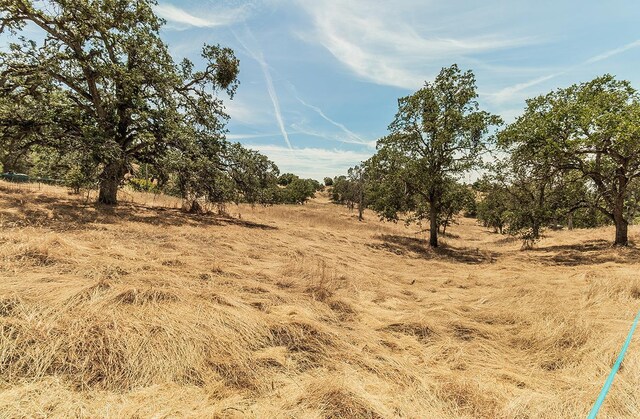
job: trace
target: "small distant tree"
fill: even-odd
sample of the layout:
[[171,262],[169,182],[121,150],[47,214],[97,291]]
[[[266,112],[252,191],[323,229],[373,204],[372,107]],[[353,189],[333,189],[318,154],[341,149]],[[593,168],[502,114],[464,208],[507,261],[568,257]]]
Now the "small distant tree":
[[310,179],[306,179],[313,187],[314,188],[314,192],[324,190],[324,185],[320,182],[314,179],[308,178]]
[[481,196],[477,205],[477,217],[482,222],[485,227],[493,228],[495,232],[503,234],[508,221],[509,205],[511,198],[505,187],[495,182],[491,182],[487,180],[477,187]]
[[640,214],[640,179],[634,179],[630,185],[625,205],[626,208],[625,217],[630,225],[633,225],[637,223],[637,219]]
[[429,219],[430,227],[429,244],[433,247],[438,246],[438,231],[443,209],[443,200],[447,188],[454,178],[479,165],[482,152],[486,149],[487,134],[491,126],[501,124],[500,118],[479,109],[474,75],[471,71],[463,72],[455,65],[441,70],[434,82],[427,82],[424,87],[413,94],[398,100],[398,112],[389,127],[390,134],[377,142],[378,153],[371,161],[371,167],[377,184],[372,191],[372,207],[384,218],[397,221],[399,212],[409,211],[416,220]]
[[466,201],[466,203],[463,209],[463,213],[464,217],[471,218],[478,218],[478,206],[477,195],[474,189],[468,186],[470,194],[469,197],[470,199]]
[[324,185],[327,186],[333,186],[333,178],[329,177],[325,177],[324,180]]
[[277,200],[279,203],[290,204],[305,204],[310,198],[314,197],[318,187],[321,186],[320,183],[312,179],[301,179],[296,176],[287,186],[278,190],[277,196]]
[[366,183],[367,173],[366,168],[363,164],[352,167],[348,171],[348,178],[350,182],[350,191],[351,199],[357,204],[358,214],[358,220],[363,221],[364,217],[363,217],[366,206]]
[[347,205],[351,209],[353,208],[352,201],[350,201],[351,196],[350,191],[350,183],[345,175],[336,176],[333,180],[333,187],[331,193],[331,201],[336,204]]
[[358,212],[358,220],[361,221],[363,220],[364,211],[367,205],[366,200],[366,190],[367,186],[366,181],[367,175],[366,162],[348,169],[347,177],[343,175],[335,178],[333,185],[331,199],[334,203],[345,205],[352,211],[357,205]]
[[273,196],[270,191],[275,188],[279,172],[278,167],[265,156],[256,151],[248,149],[236,143],[229,146],[225,154],[226,158],[223,163],[223,173],[227,173],[232,182],[236,191],[236,195],[233,201],[265,205],[273,203]]
[[441,199],[441,205],[442,209],[440,213],[439,225],[442,230],[442,234],[445,235],[447,227],[455,223],[455,218],[464,210],[469,208],[475,204],[475,195],[473,191],[469,186],[455,182],[451,182],[450,184],[446,185],[444,194]]
[[35,146],[28,152],[29,167],[28,174],[34,177],[54,179],[58,182],[61,182],[70,189],[72,193],[79,194],[84,190],[88,191],[96,188],[99,180],[99,171],[95,166],[91,158],[80,151],[76,151],[70,150],[66,152],[62,153],[55,149],[47,147]]

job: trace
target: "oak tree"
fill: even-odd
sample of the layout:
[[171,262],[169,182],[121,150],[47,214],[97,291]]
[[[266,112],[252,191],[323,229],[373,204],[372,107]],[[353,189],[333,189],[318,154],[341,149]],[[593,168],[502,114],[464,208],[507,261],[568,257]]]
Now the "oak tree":
[[553,157],[553,167],[558,170],[577,173],[589,182],[590,204],[602,212],[615,224],[615,245],[626,246],[628,242],[628,231],[631,197],[632,192],[640,180],[640,96],[628,81],[621,81],[610,75],[604,75],[589,82],[577,84],[528,100],[524,113],[502,135],[504,142],[508,144],[536,148]]
[[500,118],[480,109],[477,99],[475,77],[471,71],[462,72],[456,65],[442,69],[434,81],[425,83],[424,87],[413,94],[398,100],[398,112],[389,127],[390,134],[377,142],[378,152],[370,162],[375,175],[371,177],[379,180],[374,187],[372,206],[384,219],[397,219],[399,212],[410,212],[418,219],[428,218],[430,225],[429,244],[433,247],[438,246],[438,229],[443,209],[443,199],[450,181],[479,165],[482,152],[486,149],[487,136],[490,127],[501,123]]
[[[81,150],[99,167],[99,203],[116,204],[118,187],[133,163],[159,164],[170,150],[199,147],[208,155],[224,141],[224,126],[227,117],[218,94],[222,90],[232,97],[237,87],[238,62],[232,50],[215,45],[205,45],[201,51],[205,69],[195,70],[192,62],[185,60],[176,65],[159,33],[163,22],[153,12],[154,0],[0,0],[0,32],[11,37],[10,48],[0,54],[0,87],[2,94],[20,98],[22,105],[36,108],[40,96],[47,100],[48,113],[42,115],[34,113],[29,127],[47,134],[29,137],[59,150],[65,147]],[[40,29],[41,39],[28,39],[22,30],[27,26]],[[24,130],[14,129],[15,135],[24,135]],[[62,120],[56,115],[66,115]]]

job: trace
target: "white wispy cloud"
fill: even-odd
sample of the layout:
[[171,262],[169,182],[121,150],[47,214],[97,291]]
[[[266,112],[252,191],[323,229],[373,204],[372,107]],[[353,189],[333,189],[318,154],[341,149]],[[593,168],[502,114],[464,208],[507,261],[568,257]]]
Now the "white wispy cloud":
[[[429,79],[442,66],[444,61],[452,61],[466,54],[474,54],[531,44],[534,39],[509,36],[498,33],[479,32],[456,36],[449,32],[441,32],[437,34],[424,28],[429,23],[438,24],[437,17],[431,17],[432,22],[423,22],[423,26],[411,25],[416,2],[400,1],[391,9],[388,2],[379,0],[353,0],[348,2],[337,0],[320,0],[316,1],[298,1],[299,5],[311,16],[315,31],[310,35],[301,35],[324,46],[333,56],[345,65],[361,79],[379,84],[414,89],[422,85],[425,79]],[[451,27],[459,31],[468,26],[462,23],[459,27]]]
[[[246,43],[234,32],[234,35],[236,39],[241,45],[244,50],[259,64],[265,78],[268,93],[274,109],[275,118],[282,135],[289,149],[293,149],[288,133],[285,127],[284,119],[283,119],[280,105],[278,95],[275,88],[268,63],[266,61],[262,52],[258,52],[248,47]],[[254,38],[250,30],[246,28],[247,33],[252,40]]]
[[640,46],[640,40],[635,41],[591,57],[576,65],[571,66],[559,71],[511,86],[502,89],[497,92],[486,95],[493,101],[497,103],[502,103],[510,101],[521,95],[528,89],[532,87],[568,73],[584,66],[605,60],[609,58]]
[[[296,99],[304,106],[315,111],[319,115],[325,120],[334,126],[340,129],[345,136],[340,136],[334,137],[339,141],[349,143],[364,145],[371,147],[375,147],[375,141],[368,141],[364,139],[360,136],[349,129],[343,124],[335,121],[329,117],[318,107],[310,104],[306,102],[302,99],[296,94],[295,95]],[[318,135],[315,133],[311,135],[326,137],[326,135]]]
[[333,149],[315,148],[311,147],[307,148],[295,148],[293,153],[286,147],[278,145],[245,144],[246,147],[257,150],[264,154],[277,164],[281,172],[291,172],[303,177],[308,177],[320,180],[327,176],[333,177],[333,176],[346,173],[347,169],[371,157],[372,153]]
[[230,9],[222,9],[218,7],[215,8],[216,12],[198,13],[198,17],[190,12],[168,3],[162,3],[154,6],[154,10],[158,16],[169,22],[189,27],[206,28],[230,25],[244,20],[247,15],[248,11],[247,7],[242,7]]
[[266,81],[268,92],[272,102],[276,119],[281,132],[284,139],[289,148],[292,149],[292,147],[284,122],[282,115],[278,96],[274,86],[272,77],[267,62],[266,62],[262,53],[261,52],[256,59],[259,63],[261,67]]
[[640,47],[640,40],[635,40],[637,41],[632,42],[620,47],[610,50],[598,55],[592,57],[585,61],[585,63],[589,64],[601,61],[624,52],[633,48]]
[[371,149],[375,148],[376,144],[375,140],[367,142],[367,141],[359,142],[361,141],[351,141],[344,136],[337,132],[333,132],[312,127],[309,127],[305,120],[299,120],[301,121],[294,122],[290,124],[291,129],[288,133],[293,134],[301,134],[307,136],[315,137],[324,140],[335,143],[356,144],[361,146],[365,146]]
[[507,102],[511,100],[518,94],[524,91],[529,88],[545,82],[561,75],[565,74],[569,71],[567,70],[555,73],[544,76],[538,77],[534,79],[511,86],[502,89],[497,92],[489,94],[491,100],[497,103],[502,103]]

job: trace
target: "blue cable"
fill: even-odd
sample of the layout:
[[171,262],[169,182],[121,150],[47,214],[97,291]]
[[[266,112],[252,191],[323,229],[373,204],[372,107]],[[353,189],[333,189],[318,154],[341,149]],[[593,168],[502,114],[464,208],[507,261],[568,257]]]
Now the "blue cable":
[[633,334],[640,319],[640,310],[635,318],[635,319],[624,343],[621,351],[600,393],[587,418],[588,419],[595,419],[601,406],[603,403],[613,381],[616,374],[620,367],[633,336]]

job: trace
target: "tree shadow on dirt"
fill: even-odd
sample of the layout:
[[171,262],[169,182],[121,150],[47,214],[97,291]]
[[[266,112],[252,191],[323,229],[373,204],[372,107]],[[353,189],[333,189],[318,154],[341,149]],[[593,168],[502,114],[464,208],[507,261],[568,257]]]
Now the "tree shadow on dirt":
[[399,255],[412,254],[425,259],[444,259],[459,263],[470,264],[477,264],[492,263],[497,260],[498,253],[477,248],[467,247],[457,247],[447,244],[442,244],[437,248],[431,248],[425,240],[421,239],[397,235],[380,235],[375,237],[383,242],[370,244],[368,246],[378,249],[389,251]]
[[491,234],[501,237],[493,241],[496,245],[508,245],[516,243],[522,243],[522,239],[518,238],[518,237],[505,234],[503,234],[496,232],[491,232]]
[[[439,231],[438,236],[440,237],[457,239],[461,236],[450,232],[447,232],[443,233]],[[428,236],[429,231],[428,227],[427,229],[423,229],[416,232],[415,234],[417,235],[424,234]]]
[[544,264],[554,266],[574,266],[600,264],[609,262],[622,263],[640,263],[640,249],[631,244],[629,247],[614,247],[611,241],[600,239],[595,239],[580,243],[564,245],[555,245],[540,247],[536,247],[527,251],[533,255]]
[[23,192],[0,188],[0,204],[0,219],[5,226],[45,226],[57,231],[79,229],[86,229],[101,224],[113,224],[125,222],[143,223],[158,226],[219,226],[234,225],[251,229],[276,230],[277,227],[217,214],[188,214],[178,209],[159,207],[148,207],[143,205],[130,203],[122,203],[115,207],[93,204],[87,204],[79,200],[52,197],[44,195],[31,194],[26,198]]

